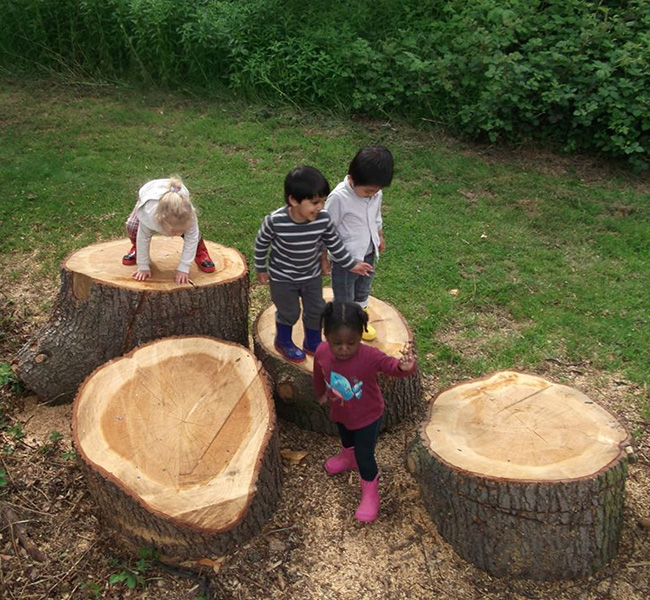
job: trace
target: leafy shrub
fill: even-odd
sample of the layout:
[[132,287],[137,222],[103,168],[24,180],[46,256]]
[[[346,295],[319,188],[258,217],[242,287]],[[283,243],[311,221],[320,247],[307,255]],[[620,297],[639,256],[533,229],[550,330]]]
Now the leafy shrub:
[[95,76],[136,78],[148,83],[180,86],[189,83],[207,86],[220,84],[270,100],[378,115],[397,114],[414,119],[426,118],[441,122],[457,133],[509,142],[523,136],[550,140],[568,151],[593,150],[628,159],[638,167],[646,166],[649,151],[650,109],[650,5],[643,0],[401,0],[331,2],[327,0],[193,0],[0,0],[6,34],[0,42],[3,63],[13,68],[22,63],[47,68],[82,70]]
[[10,390],[11,389],[15,391],[20,391],[20,384],[16,375],[12,369],[10,364],[6,362],[0,362],[0,388],[7,386]]

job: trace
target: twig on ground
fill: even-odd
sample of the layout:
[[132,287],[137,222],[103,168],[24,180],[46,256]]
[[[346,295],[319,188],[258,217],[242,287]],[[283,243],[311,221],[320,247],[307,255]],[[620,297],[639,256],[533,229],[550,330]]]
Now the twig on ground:
[[93,542],[73,564],[68,571],[58,578],[54,585],[50,587],[44,596],[42,596],[43,600],[51,598],[51,592],[74,570],[81,561],[90,551],[95,545]]
[[34,509],[24,506],[20,506],[11,502],[7,501],[4,501],[6,505],[16,508],[37,514],[51,519],[53,516],[52,514],[42,511]]
[[212,597],[207,580],[206,575],[198,575],[190,571],[164,563],[160,561],[156,561],[155,566],[161,570],[166,572],[172,575],[190,579],[196,583],[200,590],[202,596],[203,596],[208,600],[212,600]]
[[15,537],[31,558],[39,562],[46,562],[47,556],[31,542],[26,530],[23,525],[30,520],[20,520],[16,514],[5,502],[0,503],[0,515],[7,525],[11,533],[16,553],[18,556],[18,553],[15,542]]

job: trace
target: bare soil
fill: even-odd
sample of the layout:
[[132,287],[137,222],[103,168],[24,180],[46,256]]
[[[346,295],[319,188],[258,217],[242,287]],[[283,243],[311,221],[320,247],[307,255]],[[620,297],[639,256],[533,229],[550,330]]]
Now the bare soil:
[[[597,574],[587,579],[548,583],[492,577],[462,560],[441,538],[423,506],[418,485],[403,465],[405,446],[416,435],[428,403],[440,390],[435,375],[424,375],[425,401],[417,414],[380,437],[377,454],[381,470],[382,504],[379,521],[363,526],[352,518],[358,501],[358,483],[352,473],[329,478],[322,468],[324,460],[338,449],[337,439],[302,430],[280,421],[281,448],[308,452],[298,464],[285,461],[283,493],[279,507],[260,535],[230,554],[206,558],[204,567],[189,569],[169,568],[150,560],[137,566],[138,555],[115,540],[97,519],[96,510],[71,451],[71,405],[46,406],[33,396],[7,386],[0,389],[0,403],[6,423],[0,430],[0,466],[7,474],[7,484],[0,488],[0,596],[1,600],[106,598],[181,600],[200,598],[249,600],[264,598],[285,598],[299,600],[419,599],[444,598],[475,599],[605,599],[638,600],[650,598],[650,448],[647,423],[640,415],[641,402],[648,400],[648,391],[617,376],[596,371],[588,363],[568,364],[559,359],[548,359],[537,372],[543,376],[577,387],[615,414],[639,439],[636,449],[637,461],[629,466],[624,527],[618,556]],[[12,290],[0,296],[5,337],[0,340],[0,362],[9,360],[43,317],[43,308],[35,308],[40,290],[28,294],[15,285],[0,288]],[[111,574],[139,574],[134,590],[119,582],[110,584]],[[494,336],[497,329],[509,329],[506,319],[495,319],[486,326],[486,336]],[[253,291],[253,310],[265,303],[264,292]],[[459,350],[473,352],[468,341],[457,331]],[[22,539],[6,522],[18,520],[22,529]],[[444,331],[445,341],[453,341],[454,331]],[[476,349],[487,340],[477,339]],[[453,374],[460,382],[463,374]]]

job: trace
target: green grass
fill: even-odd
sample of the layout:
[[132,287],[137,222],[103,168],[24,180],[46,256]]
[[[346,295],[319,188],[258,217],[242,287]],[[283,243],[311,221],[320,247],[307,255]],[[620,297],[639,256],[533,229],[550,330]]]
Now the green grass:
[[421,365],[444,380],[456,376],[475,376],[501,368],[533,369],[549,357],[569,362],[590,361],[597,369],[621,373],[639,384],[648,381],[650,365],[647,359],[650,295],[650,186],[639,176],[592,166],[588,161],[539,155],[538,161],[515,156],[490,156],[491,148],[472,148],[399,123],[351,122],[275,109],[176,95],[110,88],[46,86],[40,93],[35,85],[0,81],[0,179],[4,191],[0,203],[1,250],[5,257],[5,282],[22,278],[27,263],[32,278],[56,279],[58,264],[69,252],[94,242],[123,236],[123,224],[135,201],[138,187],[149,179],[179,172],[184,177],[200,213],[200,224],[206,238],[234,247],[251,259],[254,236],[264,215],[283,203],[282,186],[286,171],[299,164],[311,164],[323,170],[333,187],[344,176],[348,162],[359,147],[374,141],[390,146],[396,158],[396,178],[385,194],[385,235],[388,248],[379,265],[372,294],[396,305],[416,332]]

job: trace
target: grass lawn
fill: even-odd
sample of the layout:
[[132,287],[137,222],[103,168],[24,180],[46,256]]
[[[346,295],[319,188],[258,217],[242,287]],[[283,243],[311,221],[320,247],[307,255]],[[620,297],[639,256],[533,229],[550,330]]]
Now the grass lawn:
[[[347,164],[360,146],[373,142],[389,145],[397,161],[394,184],[385,191],[384,221],[387,250],[380,262],[372,294],[392,303],[403,313],[415,332],[423,371],[434,373],[441,384],[509,367],[533,371],[546,360],[585,364],[643,385],[649,380],[648,348],[650,292],[650,186],[648,179],[584,158],[559,157],[529,148],[512,151],[466,145],[432,132],[393,122],[341,121],[335,118],[183,95],[90,86],[38,85],[5,80],[0,81],[0,148],[2,285],[38,286],[44,280],[56,285],[59,263],[69,252],[97,241],[124,236],[123,224],[144,181],[174,173],[182,175],[200,212],[199,220],[205,238],[238,248],[251,260],[254,237],[264,215],[283,203],[282,181],[289,169],[300,164],[313,164],[325,173],[333,187],[345,176]],[[9,331],[8,310],[1,327]],[[54,299],[45,297],[42,310]]]
[[[0,521],[0,597],[5,588],[11,598],[156,598],[162,600],[291,598],[297,600],[381,598],[553,599],[648,599],[649,435],[650,179],[587,157],[564,157],[531,147],[509,150],[451,140],[423,124],[422,130],[399,122],[353,121],[219,99],[69,82],[19,82],[0,78],[0,441],[0,505],[13,508],[47,562],[21,556]],[[341,180],[356,149],[371,142],[389,145],[396,159],[396,180],[385,192],[384,220],[387,249],[379,264],[372,294],[397,306],[415,332],[426,400],[452,383],[502,369],[522,369],[577,387],[612,411],[635,435],[638,461],[630,463],[619,555],[594,576],[574,581],[542,582],[494,577],[464,562],[442,538],[426,512],[417,483],[404,467],[404,448],[420,426],[425,406],[379,440],[378,458],[382,471],[382,512],[377,522],[364,526],[351,524],[358,486],[353,479],[325,477],[322,464],[338,445],[336,439],[281,423],[281,448],[305,451],[306,459],[298,465],[283,462],[283,491],[279,506],[261,534],[194,574],[167,570],[115,542],[97,518],[71,444],[71,405],[50,406],[20,388],[8,362],[48,316],[58,290],[58,264],[71,252],[95,242],[124,237],[124,224],[143,182],[174,173],[182,175],[199,210],[199,222],[206,238],[239,249],[251,262],[254,237],[265,214],[283,204],[283,177],[297,164],[311,164],[323,170],[333,186]],[[253,285],[251,316],[269,301],[266,287]]]

